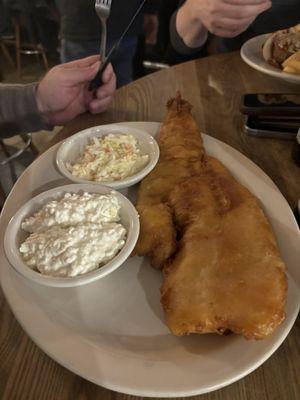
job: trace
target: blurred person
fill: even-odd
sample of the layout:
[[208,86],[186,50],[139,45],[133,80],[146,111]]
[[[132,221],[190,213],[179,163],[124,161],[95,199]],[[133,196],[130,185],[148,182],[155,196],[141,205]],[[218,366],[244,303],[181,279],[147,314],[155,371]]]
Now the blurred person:
[[[61,16],[61,62],[65,62],[70,61],[100,52],[101,25],[99,19],[95,11],[95,0],[55,0]],[[113,67],[117,77],[117,83],[118,87],[122,86],[132,81],[134,74],[134,59],[138,50],[141,49],[139,38],[145,28],[148,40],[153,41],[154,36],[154,32],[157,28],[157,22],[156,13],[158,6],[160,0],[148,0],[143,10],[137,18],[123,40],[112,62]],[[107,21],[107,53],[121,35],[140,4],[140,0],[133,0],[126,2],[123,0],[113,0],[112,2],[110,15]]]
[[255,36],[291,26],[296,25],[300,20],[298,11],[300,4],[299,0],[252,0],[188,0],[181,1],[178,9],[171,18],[170,27],[171,42],[175,50],[183,54],[192,54],[199,50],[206,42],[209,34],[213,34],[218,37],[216,48],[217,52],[222,52],[238,50],[244,42]]
[[153,55],[154,61],[158,61],[170,65],[176,64],[207,55],[207,50],[206,45],[197,51],[187,55],[179,53],[174,48],[171,43],[170,36],[170,20],[172,16],[182,2],[181,0],[163,0],[160,4],[158,12],[158,27],[157,38],[156,43],[153,50]]
[[83,59],[68,63],[55,66],[48,72],[40,82],[26,85],[0,84],[0,132],[2,136],[7,137],[12,135],[46,129],[51,129],[56,125],[63,125],[85,112],[98,113],[105,111],[109,104],[116,87],[116,79],[112,66],[109,64],[103,75],[103,85],[97,89],[95,93],[88,91],[89,82],[94,78],[99,68],[100,64],[99,56],[95,55]]
[[12,39],[14,36],[14,31],[10,13],[4,0],[0,0],[0,38],[7,39]]

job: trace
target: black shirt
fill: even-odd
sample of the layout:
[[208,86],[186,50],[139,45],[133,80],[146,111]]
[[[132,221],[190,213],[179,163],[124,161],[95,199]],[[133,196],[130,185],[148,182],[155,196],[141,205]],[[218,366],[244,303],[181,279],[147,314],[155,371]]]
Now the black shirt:
[[[101,32],[101,25],[95,10],[95,0],[56,0],[57,6],[61,15],[61,35],[63,39],[76,40],[88,40],[99,39]],[[139,6],[141,0],[112,0],[111,12],[107,22],[107,33],[109,39],[115,39],[120,36]],[[143,21],[141,13],[137,18],[127,35],[137,35],[141,33]],[[158,6],[159,0],[149,0],[144,7],[144,12],[154,13]]]

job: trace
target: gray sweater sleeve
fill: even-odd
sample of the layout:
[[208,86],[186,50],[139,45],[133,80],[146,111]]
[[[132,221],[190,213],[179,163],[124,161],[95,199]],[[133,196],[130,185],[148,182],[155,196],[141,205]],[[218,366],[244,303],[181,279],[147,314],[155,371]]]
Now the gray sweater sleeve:
[[200,51],[204,47],[194,48],[188,47],[178,33],[176,29],[176,25],[177,9],[173,14],[170,21],[170,40],[173,48],[180,54],[187,55],[191,55],[196,53]]
[[52,128],[46,124],[38,110],[35,93],[37,84],[33,82],[33,84],[22,85],[0,84],[0,134],[2,138],[11,136],[22,133],[27,133],[43,129],[48,130]]

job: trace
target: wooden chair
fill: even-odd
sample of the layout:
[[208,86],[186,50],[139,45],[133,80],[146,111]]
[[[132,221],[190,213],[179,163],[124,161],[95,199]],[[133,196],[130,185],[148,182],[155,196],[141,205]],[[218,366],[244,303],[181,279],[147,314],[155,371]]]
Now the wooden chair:
[[1,38],[0,36],[0,47],[3,54],[5,58],[8,62],[12,68],[15,68],[15,64],[13,60],[7,47],[6,39],[7,40],[9,39]]
[[21,62],[21,55],[32,55],[41,56],[46,70],[50,69],[46,53],[42,44],[38,42],[32,33],[30,23],[32,22],[26,19],[25,28],[27,27],[28,33],[27,31],[28,38],[25,42],[22,37],[22,28],[24,24],[23,18],[25,17],[21,16],[14,16],[12,20],[13,20],[14,32],[14,37],[6,39],[0,39],[0,43],[1,49],[7,60],[11,66],[15,67],[15,64],[12,59],[8,50],[8,46],[13,46],[15,51],[16,65],[19,78],[21,75],[21,71],[22,67]]

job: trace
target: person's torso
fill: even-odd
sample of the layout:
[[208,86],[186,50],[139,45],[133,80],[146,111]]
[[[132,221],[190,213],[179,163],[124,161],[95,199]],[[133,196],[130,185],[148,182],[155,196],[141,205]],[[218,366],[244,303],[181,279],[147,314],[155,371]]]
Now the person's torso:
[[[95,0],[56,0],[57,6],[61,15],[61,34],[63,39],[78,40],[89,40],[98,39],[101,34],[101,27],[99,19],[95,11]],[[108,38],[114,39],[119,37],[127,25],[139,5],[139,0],[131,0],[127,2],[123,0],[113,0],[111,8],[110,16],[107,21],[107,26]],[[127,35],[138,35],[142,30],[142,14],[136,20]]]

